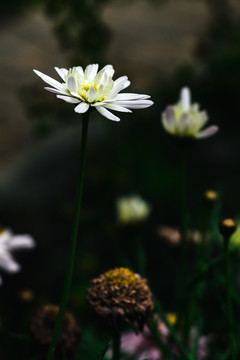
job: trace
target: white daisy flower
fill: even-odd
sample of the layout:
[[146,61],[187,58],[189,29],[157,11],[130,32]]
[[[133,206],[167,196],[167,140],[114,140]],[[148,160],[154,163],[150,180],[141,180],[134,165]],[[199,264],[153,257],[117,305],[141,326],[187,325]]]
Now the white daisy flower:
[[[31,248],[35,246],[35,243],[32,237],[28,235],[13,235],[13,233],[8,229],[3,229],[0,233],[0,268],[1,268],[7,272],[12,273],[14,273],[20,271],[21,269],[20,265],[16,262],[11,253],[11,251],[18,249],[27,249]],[[0,275],[0,285],[2,282],[2,280]]]
[[162,117],[162,123],[165,130],[170,134],[174,136],[185,138],[195,138],[200,139],[209,137],[215,134],[218,131],[219,127],[214,125],[209,127],[202,131],[201,130],[208,120],[208,116],[206,112],[199,110],[199,104],[195,103],[191,105],[191,96],[190,89],[186,87],[181,89],[180,100],[176,105],[170,106],[167,107],[165,112],[163,112]]
[[93,64],[86,66],[85,72],[81,66],[74,67],[69,69],[55,67],[55,69],[63,81],[59,82],[37,70],[33,71],[44,81],[52,87],[46,87],[45,89],[56,94],[57,98],[61,99],[67,102],[78,105],[73,109],[78,113],[84,113],[90,109],[90,107],[97,110],[100,114],[113,121],[120,121],[120,118],[111,113],[109,110],[112,110],[122,112],[131,112],[131,109],[139,109],[151,106],[153,102],[149,100],[150,96],[141,94],[129,93],[124,93],[120,94],[118,93],[126,88],[131,84],[127,76],[122,76],[115,80],[112,79],[114,72],[112,65],[107,65],[98,72],[99,64]]
[[134,196],[123,197],[118,199],[116,203],[117,214],[118,220],[121,223],[137,223],[143,221],[149,216],[151,209],[150,205],[144,200],[139,196],[134,195]]

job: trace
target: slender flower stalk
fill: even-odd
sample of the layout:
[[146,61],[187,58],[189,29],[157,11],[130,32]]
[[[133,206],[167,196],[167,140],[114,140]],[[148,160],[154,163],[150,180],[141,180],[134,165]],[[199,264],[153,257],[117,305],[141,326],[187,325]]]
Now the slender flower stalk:
[[187,251],[186,241],[187,235],[188,219],[187,198],[187,172],[188,150],[187,148],[183,148],[181,153],[181,157],[180,161],[181,161],[180,167],[181,165],[180,172],[180,179],[181,183],[180,184],[181,188],[180,192],[181,200],[180,207],[181,205],[181,232],[182,246],[181,255],[182,259],[182,263],[184,270],[185,268],[184,273],[186,273],[186,268],[185,270],[186,265]]
[[232,307],[232,299],[231,276],[230,262],[229,249],[229,245],[230,241],[229,241],[231,236],[235,231],[237,227],[235,222],[231,219],[224,219],[220,224],[220,231],[223,237],[224,245],[225,267],[225,273],[226,295],[227,315],[228,323],[229,348],[230,347],[231,360],[236,360],[236,342],[234,334],[233,310]]
[[134,253],[136,260],[137,271],[141,276],[145,277],[146,259],[146,253],[144,243],[142,237],[141,225],[147,220],[150,214],[151,210],[151,206],[141,197],[137,195],[133,195],[129,196],[123,197],[117,199],[116,206],[117,216],[117,220],[120,225],[125,226],[130,230],[133,238],[132,240],[134,244]]
[[75,254],[78,234],[79,220],[81,204],[84,176],[85,165],[86,149],[88,128],[89,118],[89,112],[87,112],[83,115],[82,124],[82,137],[80,153],[80,160],[78,180],[78,185],[75,204],[75,209],[72,230],[69,248],[69,253],[68,258],[67,269],[65,277],[62,296],[59,311],[54,330],[52,340],[50,346],[48,355],[47,360],[51,360],[54,359],[54,353],[57,342],[61,328],[62,323],[66,309],[71,287],[75,258]]
[[[180,269],[178,283],[178,300],[179,312],[180,316],[179,317],[179,321],[184,321],[185,325],[187,320],[188,315],[187,314],[187,310],[188,306],[186,298],[187,292],[186,285],[187,287],[187,270],[188,266],[187,245],[187,237],[188,219],[187,196],[187,163],[188,151],[187,147],[181,148],[180,161],[180,209],[181,231],[181,242],[180,265]],[[185,329],[185,337],[187,337],[187,331],[189,330]]]

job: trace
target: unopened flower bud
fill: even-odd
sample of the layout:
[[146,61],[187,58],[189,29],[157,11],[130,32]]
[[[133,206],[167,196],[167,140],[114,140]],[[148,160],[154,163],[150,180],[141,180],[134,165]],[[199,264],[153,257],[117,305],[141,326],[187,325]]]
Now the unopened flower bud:
[[226,237],[228,238],[235,232],[237,228],[237,224],[236,223],[233,219],[229,218],[228,218],[221,221],[219,226],[219,230],[223,237],[226,238]]
[[219,197],[217,192],[213,190],[207,190],[204,192],[204,196],[205,200],[209,201],[210,202],[216,202],[214,201],[218,200]]

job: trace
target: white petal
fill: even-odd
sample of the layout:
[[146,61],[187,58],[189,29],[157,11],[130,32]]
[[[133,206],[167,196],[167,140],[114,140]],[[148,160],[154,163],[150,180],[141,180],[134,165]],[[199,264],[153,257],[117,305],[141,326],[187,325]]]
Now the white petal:
[[126,84],[130,83],[127,76],[123,76],[114,81],[114,84],[112,92],[115,94],[116,94],[120,91],[127,87]]
[[35,242],[33,238],[29,235],[16,235],[18,236],[13,236],[11,240],[9,242],[9,249],[13,249],[24,248],[32,248],[35,246]]
[[133,112],[131,110],[121,106],[114,104],[109,103],[104,106],[104,107],[109,109],[112,110],[123,112],[131,112],[129,113]]
[[89,108],[89,104],[82,102],[74,108],[74,111],[78,113],[85,113]]
[[175,121],[175,115],[174,108],[172,106],[168,106],[165,113],[166,116],[166,120],[167,119],[169,123],[174,123]]
[[17,272],[20,270],[20,265],[15,261],[11,255],[12,254],[6,253],[4,253],[0,255],[0,267],[8,272],[12,273]]
[[68,94],[68,92],[66,91],[61,91],[53,88],[45,87],[43,88],[53,93],[58,94]]
[[175,121],[176,123],[174,108],[170,106],[168,106],[166,110],[162,115],[162,121],[164,126],[168,131],[173,132],[175,128]]
[[9,240],[13,235],[12,231],[8,229],[4,229],[0,234],[0,243],[5,243],[9,241]]
[[105,67],[98,72],[94,80],[94,83],[97,84],[106,82],[109,79],[107,78],[112,78],[113,74],[114,74],[114,70],[112,66],[113,65],[106,65]]
[[123,87],[123,89],[127,88],[131,83],[129,80],[127,81],[126,81]]
[[33,70],[42,80],[55,88],[63,91],[65,86],[66,85],[62,84],[61,83],[46,75],[37,70]]
[[64,82],[67,74],[68,74],[68,70],[64,68],[61,68],[55,67],[55,69],[59,75],[62,79]]
[[115,99],[118,100],[124,101],[127,100],[132,100],[145,99],[149,99],[150,97],[151,96],[142,94],[128,93],[120,93],[122,94],[117,94]]
[[212,126],[211,126],[207,128],[199,133],[198,134],[196,137],[199,138],[206,138],[211,136],[215,134],[219,129],[219,127],[214,125]]
[[97,102],[93,104],[90,105],[93,107],[104,106],[108,104],[106,101],[102,101],[104,102]]
[[190,127],[193,129],[197,132],[206,124],[208,120],[208,116],[206,112],[204,111],[200,112],[198,112],[196,120],[194,126]]
[[183,87],[185,88],[182,88],[180,96],[180,101],[182,105],[183,109],[183,111],[187,112],[189,110],[191,103],[191,96],[190,89],[187,87]]
[[96,75],[98,70],[98,66],[100,65],[97,64],[91,64],[87,66],[85,70],[85,79],[93,80],[94,79]]
[[77,66],[76,69],[78,73],[82,76],[84,76],[84,72],[82,67],[81,66]]
[[175,123],[178,124],[178,129],[179,133],[184,135],[184,134],[188,133],[188,130],[191,122],[190,119],[189,115],[187,113],[183,113],[183,114],[180,118],[178,122]]
[[133,112],[129,109],[125,108],[125,107],[114,104],[108,103],[110,104],[105,104],[104,107],[108,109],[117,111],[126,112]]
[[73,76],[69,76],[71,77],[68,77],[67,82],[67,86],[70,92],[75,94],[77,93],[76,82],[74,77]]
[[100,114],[109,119],[115,121],[120,121],[120,117],[119,119],[118,117],[114,115],[109,111],[105,108],[101,106],[99,106],[95,108],[99,111]]
[[97,92],[96,91],[94,88],[95,87],[91,87],[88,92],[88,100],[90,103],[95,100]]
[[99,85],[100,81],[102,84],[103,80],[102,82],[103,75],[105,79],[106,74],[104,70],[105,69],[103,69],[99,71],[96,76],[94,80],[94,83],[97,85]]
[[146,108],[152,105],[153,103],[153,101],[149,100],[134,100],[130,101],[116,101],[115,104],[132,109],[139,109]]
[[104,70],[106,72],[108,76],[113,77],[115,71],[114,70],[112,65],[107,65],[101,70]]
[[68,96],[57,95],[57,98],[61,99],[69,103],[79,103],[80,101],[81,100]]

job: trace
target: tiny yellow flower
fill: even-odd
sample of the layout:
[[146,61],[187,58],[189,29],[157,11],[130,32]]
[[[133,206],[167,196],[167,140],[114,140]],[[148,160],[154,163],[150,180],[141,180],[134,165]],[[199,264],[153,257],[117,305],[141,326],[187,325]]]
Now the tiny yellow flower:
[[202,130],[203,126],[207,123],[208,119],[207,112],[199,110],[199,104],[195,103],[191,105],[191,96],[190,89],[186,87],[181,89],[180,97],[180,101],[175,105],[168,106],[162,114],[162,123],[165,130],[171,135],[182,138],[194,138],[198,139],[205,138],[209,137],[213,135],[218,131],[218,127],[214,125]]
[[177,321],[177,315],[174,313],[168,313],[167,312],[166,317],[168,321],[172,326],[176,325]]
[[212,190],[206,190],[204,193],[204,198],[209,201],[213,201],[211,202],[218,200],[218,193],[216,191]]

